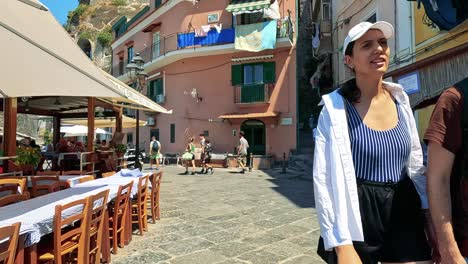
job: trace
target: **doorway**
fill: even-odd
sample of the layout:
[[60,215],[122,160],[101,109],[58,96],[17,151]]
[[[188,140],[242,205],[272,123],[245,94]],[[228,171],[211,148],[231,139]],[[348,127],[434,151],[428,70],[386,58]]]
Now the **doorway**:
[[252,153],[254,155],[266,155],[266,134],[265,125],[262,121],[256,120],[248,120],[241,124],[241,131],[244,131],[246,140],[248,141],[249,145],[248,154]]

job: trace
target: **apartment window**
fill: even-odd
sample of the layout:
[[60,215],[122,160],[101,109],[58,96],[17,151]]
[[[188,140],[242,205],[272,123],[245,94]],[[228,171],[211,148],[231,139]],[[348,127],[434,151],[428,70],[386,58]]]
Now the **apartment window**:
[[163,103],[164,101],[164,83],[163,78],[158,78],[160,79],[156,79],[149,82],[148,87],[147,96],[157,103]]
[[263,14],[263,12],[258,12],[254,13],[245,13],[238,16],[237,19],[239,25],[243,25],[259,23],[264,21]]
[[128,54],[128,58],[127,65],[129,62],[130,64],[133,59],[134,53],[134,49],[132,45],[130,48],[129,46],[127,50]]
[[155,0],[155,7],[156,9],[160,7],[162,4],[162,0]]
[[127,144],[133,144],[133,133],[127,133]]
[[253,103],[268,102],[269,91],[265,84],[275,83],[276,78],[275,71],[275,62],[265,62],[261,63],[257,63],[236,65],[232,65],[232,84],[235,90],[235,103]]
[[323,21],[327,21],[331,20],[330,4],[330,0],[322,0],[322,19]]
[[276,79],[275,72],[275,62],[264,62],[260,63],[232,65],[232,85],[235,86],[242,85],[257,84],[274,83]]
[[170,124],[170,143],[175,143],[175,124]]
[[160,56],[161,51],[160,38],[160,32],[156,32],[154,33],[153,34],[153,41],[152,58],[154,59]]
[[373,13],[366,21],[371,23],[375,23],[377,20],[376,13]]
[[150,136],[152,139],[153,135],[156,139],[157,140],[159,141],[160,137],[159,139],[159,129],[151,129],[150,132]]

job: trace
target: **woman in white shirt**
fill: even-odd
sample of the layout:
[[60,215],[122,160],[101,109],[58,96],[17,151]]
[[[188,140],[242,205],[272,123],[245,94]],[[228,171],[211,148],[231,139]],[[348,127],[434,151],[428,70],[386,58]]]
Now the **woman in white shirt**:
[[427,208],[426,185],[420,142],[408,98],[400,85],[383,81],[383,76],[388,68],[390,53],[387,40],[393,36],[394,30],[391,24],[381,21],[375,23],[363,22],[350,29],[344,43],[345,63],[355,74],[355,78],[347,82],[339,89],[323,97],[324,107],[320,115],[315,137],[314,172],[314,188],[315,200],[321,231],[318,253],[328,263],[352,264],[357,263],[373,264],[382,263],[431,263],[431,251],[424,233],[424,221],[421,208]]

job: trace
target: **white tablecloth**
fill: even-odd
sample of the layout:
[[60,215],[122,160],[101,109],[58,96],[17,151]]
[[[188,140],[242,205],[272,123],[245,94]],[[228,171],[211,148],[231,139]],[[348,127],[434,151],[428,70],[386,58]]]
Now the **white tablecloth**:
[[[53,232],[53,221],[55,210],[55,205],[64,204],[96,194],[107,189],[110,189],[109,200],[116,197],[117,190],[113,191],[109,186],[92,186],[94,187],[72,188],[52,193],[42,196],[7,206],[0,207],[0,227],[3,226],[10,225],[17,222],[21,222],[20,234],[25,234],[26,236],[25,245],[26,247],[39,242],[42,236]],[[70,210],[65,212],[64,215],[71,214],[82,209],[78,208],[71,208]]]
[[[139,177],[132,177],[120,176],[116,174],[116,175],[104,178],[97,179],[95,180],[77,184],[76,184],[71,188],[90,187],[101,186],[106,185],[104,186],[114,187],[111,189],[116,189],[114,190],[110,190],[117,192],[120,185],[125,185],[129,183],[131,181],[133,181],[133,184],[131,192],[131,196],[132,198],[137,194],[138,188],[138,183]],[[144,176],[148,175],[151,173],[146,173],[142,175]],[[149,181],[148,186],[151,187],[151,183]]]

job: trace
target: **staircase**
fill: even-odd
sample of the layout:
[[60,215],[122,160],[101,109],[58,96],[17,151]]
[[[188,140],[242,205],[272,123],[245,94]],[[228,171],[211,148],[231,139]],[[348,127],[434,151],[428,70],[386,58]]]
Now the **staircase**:
[[289,158],[288,165],[288,171],[296,172],[299,176],[298,177],[306,179],[312,179],[313,157],[314,149],[314,145],[313,138],[311,130],[298,130],[299,136],[298,148],[297,152],[291,154]]

